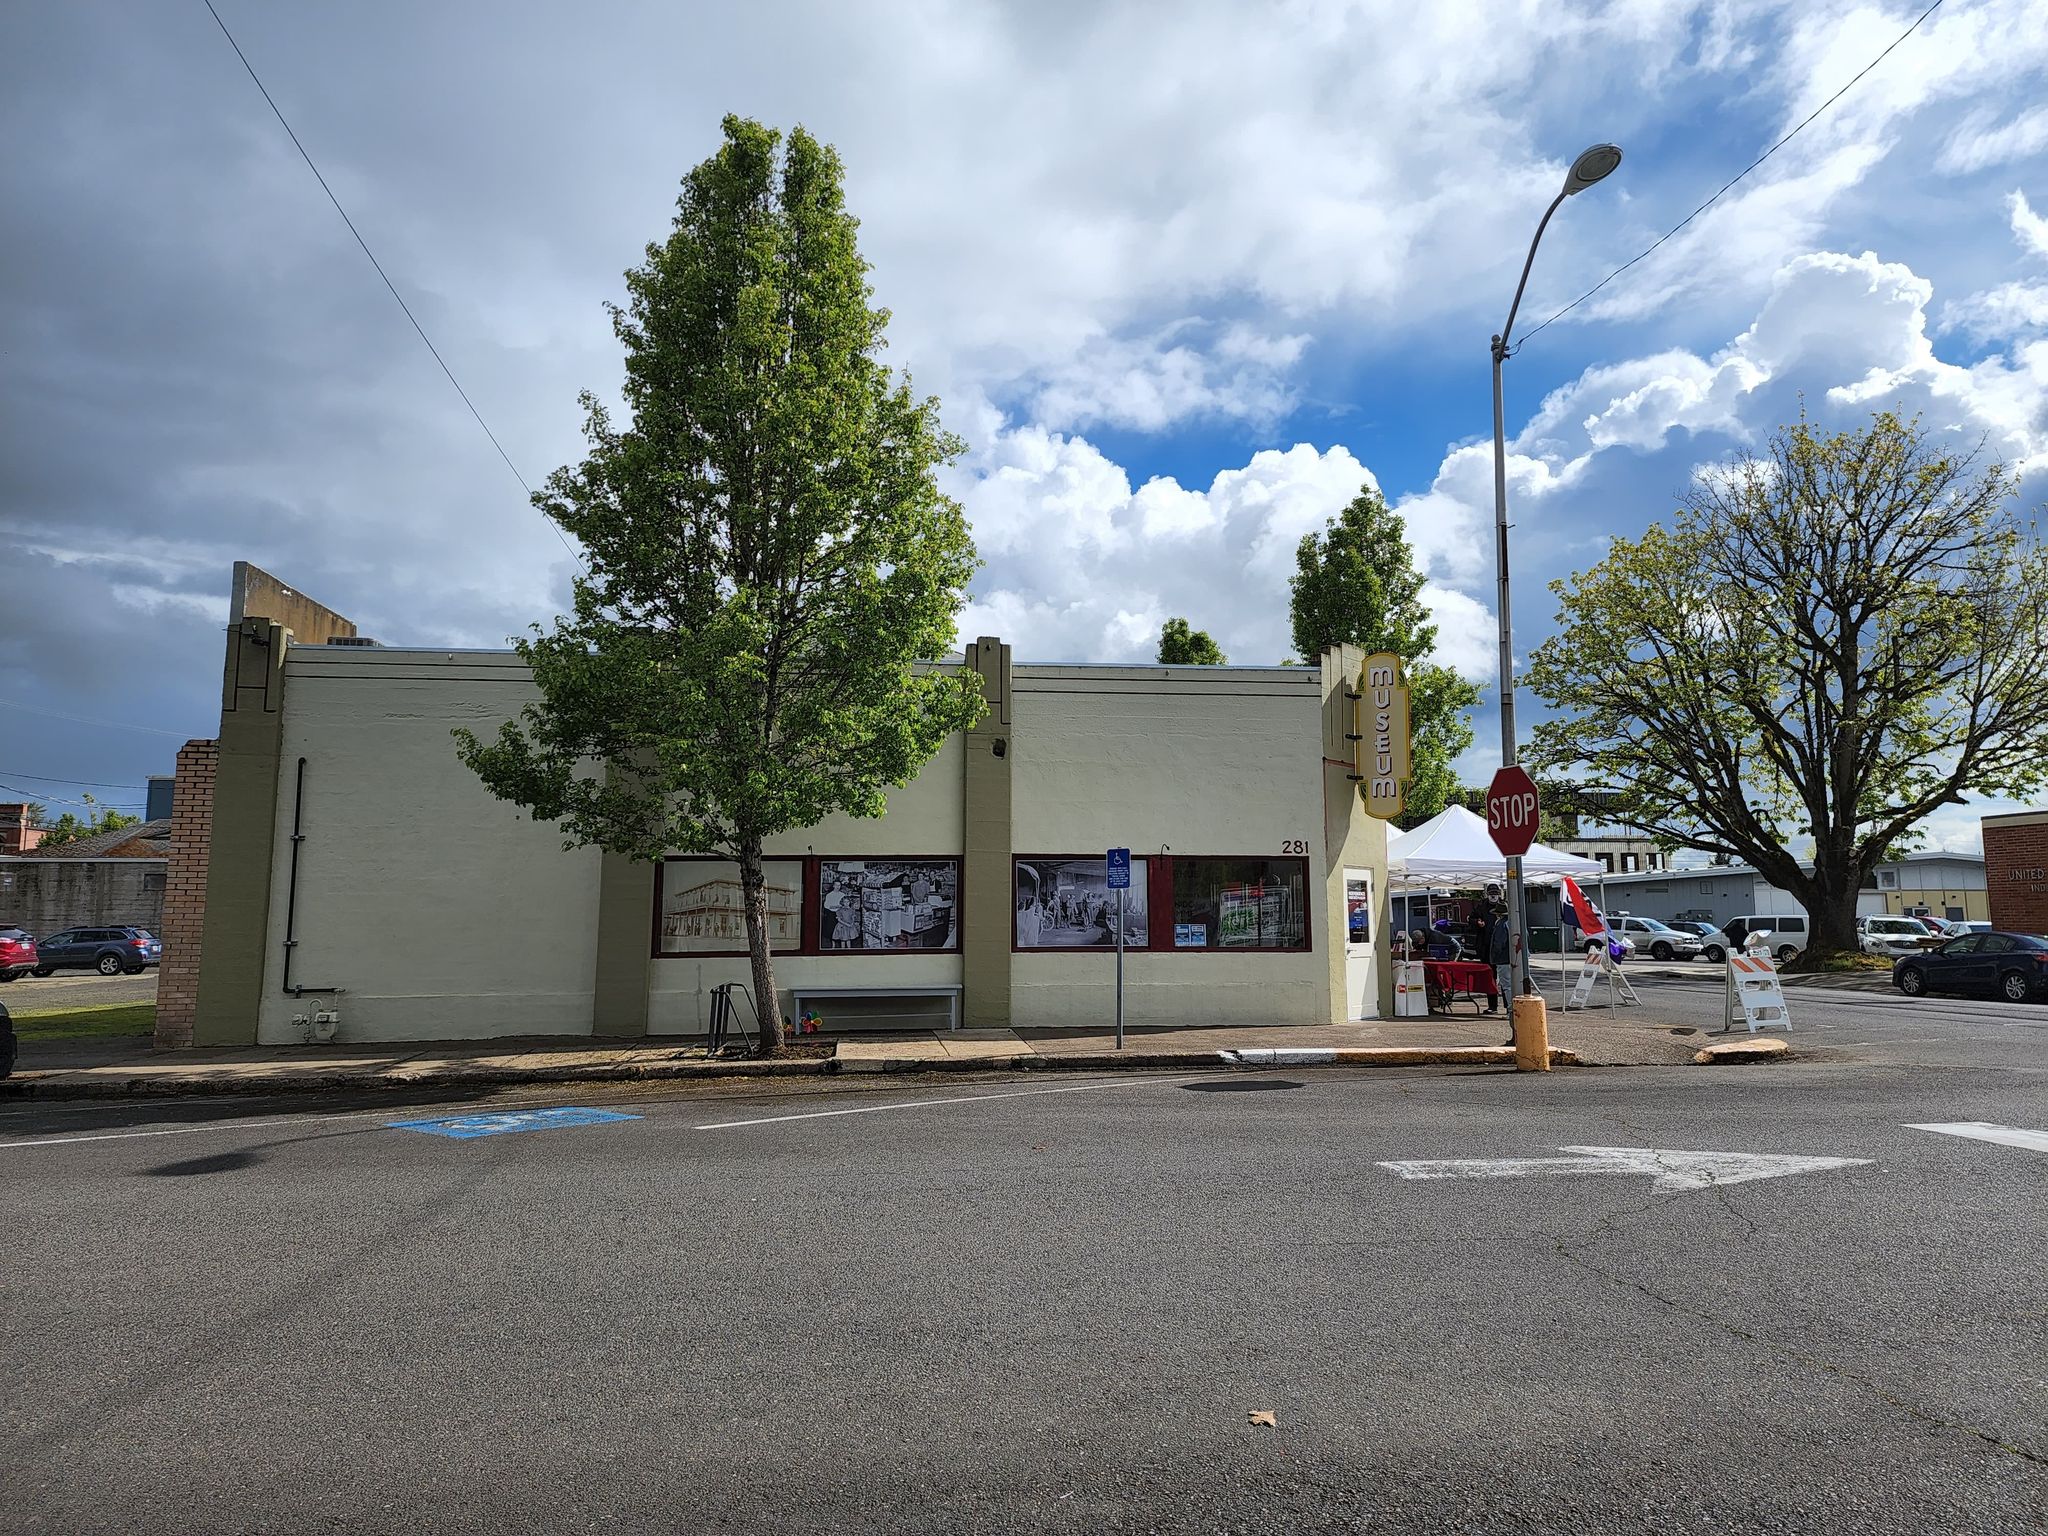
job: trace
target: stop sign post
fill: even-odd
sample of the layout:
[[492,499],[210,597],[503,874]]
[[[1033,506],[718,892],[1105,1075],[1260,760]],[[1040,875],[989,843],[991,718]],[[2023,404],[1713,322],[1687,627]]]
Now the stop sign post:
[[1534,841],[1539,819],[1539,799],[1535,783],[1520,765],[1510,765],[1499,770],[1491,781],[1486,803],[1489,834],[1497,848],[1509,858],[1518,858],[1526,853]]
[[1490,784],[1487,799],[1487,819],[1490,838],[1506,858],[1506,898],[1510,931],[1510,997],[1506,1000],[1512,1014],[1513,997],[1521,993],[1526,975],[1526,935],[1521,858],[1533,844],[1541,810],[1535,783],[1521,766],[1510,764],[1497,771]]

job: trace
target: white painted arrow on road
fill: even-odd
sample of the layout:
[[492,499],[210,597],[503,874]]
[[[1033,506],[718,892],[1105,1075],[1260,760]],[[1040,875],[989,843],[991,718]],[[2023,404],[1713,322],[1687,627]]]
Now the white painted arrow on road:
[[1655,1191],[1677,1192],[1866,1164],[1868,1159],[1668,1150],[1660,1149],[1575,1146],[1558,1149],[1573,1156],[1556,1158],[1423,1160],[1382,1162],[1377,1165],[1403,1178],[1412,1180],[1516,1178],[1555,1174],[1639,1175],[1652,1177]]

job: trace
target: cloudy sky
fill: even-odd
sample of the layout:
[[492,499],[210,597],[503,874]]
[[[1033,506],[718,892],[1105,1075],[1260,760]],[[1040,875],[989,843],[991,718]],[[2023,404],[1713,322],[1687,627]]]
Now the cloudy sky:
[[[951,476],[987,562],[961,629],[1010,639],[1022,660],[1148,658],[1164,617],[1185,614],[1241,662],[1275,661],[1287,651],[1285,578],[1294,545],[1371,479],[1405,512],[1454,664],[1492,679],[1488,336],[1501,322],[1530,232],[1579,147],[1611,138],[1628,157],[1616,176],[1559,211],[1533,277],[1522,332],[1643,249],[1873,59],[1925,3],[1482,0],[1371,4],[763,3],[745,7],[366,2],[318,8],[215,2],[360,229],[530,483],[579,455],[577,389],[614,392],[620,365],[601,305],[669,218],[679,176],[715,146],[723,112],[806,125],[842,151],[879,299],[895,312],[890,351],[972,446]],[[565,602],[571,560],[425,351],[198,0],[9,5],[0,17],[0,548],[0,791],[132,803],[184,738],[212,733],[230,562],[254,559],[394,643],[494,645]],[[2048,15],[2035,0],[1950,0],[1852,92],[1682,234],[1532,341],[1508,366],[1520,654],[1552,628],[1547,582],[1666,514],[1695,466],[1750,447],[1799,408],[1845,424],[1895,401],[2029,469],[2027,499],[2048,500]],[[1975,813],[1937,817],[1933,842],[1974,847]],[[1469,772],[1491,771],[1486,721]]]

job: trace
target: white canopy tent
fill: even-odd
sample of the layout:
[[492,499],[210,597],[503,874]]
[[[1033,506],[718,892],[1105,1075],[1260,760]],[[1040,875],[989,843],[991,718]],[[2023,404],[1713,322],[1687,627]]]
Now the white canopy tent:
[[[1463,806],[1453,805],[1417,828],[1390,838],[1388,845],[1388,880],[1391,888],[1425,892],[1437,890],[1506,881],[1506,858],[1493,843],[1485,821]],[[1564,877],[1598,880],[1606,873],[1599,861],[1533,843],[1521,863],[1526,884],[1556,884]],[[1560,944],[1560,983],[1564,984],[1564,946]],[[1606,908],[1603,889],[1600,905],[1603,914]]]
[[[1388,876],[1391,885],[1418,888],[1505,880],[1507,860],[1494,845],[1484,820],[1464,807],[1455,804],[1413,830],[1390,838],[1388,846]],[[1533,844],[1521,862],[1525,880],[1599,877],[1604,871],[1598,861]]]

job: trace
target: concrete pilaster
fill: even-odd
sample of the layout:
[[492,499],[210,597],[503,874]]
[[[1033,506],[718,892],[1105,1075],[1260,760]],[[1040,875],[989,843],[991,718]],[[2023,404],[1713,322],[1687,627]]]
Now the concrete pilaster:
[[214,797],[207,861],[202,956],[191,1036],[194,1045],[254,1044],[257,1034],[257,1014],[265,976],[282,751],[284,668],[289,630],[265,618],[246,618],[228,632]]
[[981,677],[989,708],[981,723],[967,734],[964,779],[964,856],[962,910],[963,1022],[967,1027],[1007,1027],[1011,1021],[1013,870],[1012,764],[1018,745],[1012,737],[1011,648],[995,637],[980,637],[966,651],[968,663]]
[[655,864],[607,851],[602,854],[599,879],[598,925],[593,993],[593,1033],[602,1036],[642,1037],[647,1033],[655,891]]

